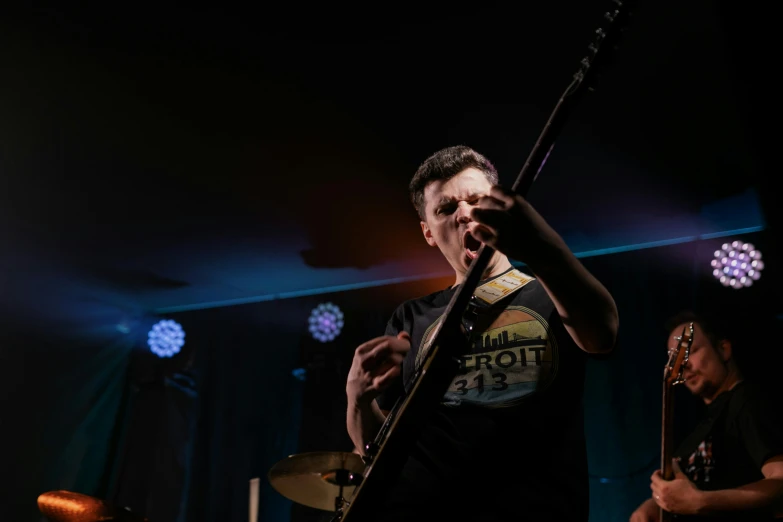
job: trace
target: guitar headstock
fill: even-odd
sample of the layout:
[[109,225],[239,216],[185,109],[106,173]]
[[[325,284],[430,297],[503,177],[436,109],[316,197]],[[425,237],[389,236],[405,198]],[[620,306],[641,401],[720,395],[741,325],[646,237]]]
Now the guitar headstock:
[[[591,77],[598,73],[610,59],[619,42],[621,34],[624,31],[630,17],[631,9],[637,0],[612,0],[614,6],[604,14],[604,24],[595,30],[594,38],[588,47],[589,53],[581,60],[579,69],[574,75],[574,87],[577,88],[590,83]],[[587,89],[592,90],[591,85],[586,85]]]
[[669,386],[684,383],[683,375],[684,371],[684,367],[688,360],[693,341],[694,329],[694,324],[691,322],[684,327],[681,335],[675,338],[678,342],[677,347],[669,350],[667,363],[664,369],[664,381]]

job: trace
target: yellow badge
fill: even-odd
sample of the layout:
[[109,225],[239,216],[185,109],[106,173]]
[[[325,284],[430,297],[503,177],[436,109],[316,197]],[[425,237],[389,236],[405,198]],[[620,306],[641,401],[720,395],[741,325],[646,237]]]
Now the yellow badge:
[[518,270],[515,269],[480,286],[475,290],[474,295],[489,304],[492,304],[521,288],[535,279],[532,277],[524,274]]

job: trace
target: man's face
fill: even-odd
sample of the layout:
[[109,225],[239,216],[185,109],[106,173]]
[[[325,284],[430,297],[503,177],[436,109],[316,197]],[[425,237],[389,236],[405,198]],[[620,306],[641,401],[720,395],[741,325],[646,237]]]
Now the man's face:
[[[694,332],[688,361],[685,366],[683,375],[685,379],[685,385],[692,394],[705,398],[712,399],[727,376],[728,372],[726,361],[730,355],[730,347],[724,340],[719,347],[714,347],[698,323],[694,323]],[[676,337],[681,336],[687,324],[680,324],[669,333],[668,346],[669,350],[678,348],[679,342]]]
[[[469,167],[447,181],[435,181],[426,186],[424,192],[425,220],[420,223],[424,236],[430,246],[437,246],[458,275],[466,273],[481,244],[468,232],[472,222],[471,210],[477,206],[481,197],[488,195],[492,186],[482,171]],[[490,265],[500,256],[496,252]]]

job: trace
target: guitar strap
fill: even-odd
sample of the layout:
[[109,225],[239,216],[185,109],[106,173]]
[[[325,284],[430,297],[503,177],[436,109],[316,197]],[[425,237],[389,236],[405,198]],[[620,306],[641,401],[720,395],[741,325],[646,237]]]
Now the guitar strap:
[[[722,420],[728,409],[728,404],[730,401],[730,392],[727,392],[725,396],[718,400],[722,399],[720,404],[715,404],[716,407],[710,408],[704,418],[683,440],[676,449],[675,454],[671,457],[681,456],[685,459],[694,452],[712,431],[716,424]],[[673,521],[686,520],[690,520],[689,516],[673,514],[669,514],[669,519]],[[680,466],[685,472],[685,464],[681,463]]]
[[469,340],[472,340],[473,329],[482,311],[493,309],[497,303],[505,300],[536,278],[527,275],[516,269],[512,269],[477,287],[472,296],[462,317],[462,324],[465,329]]
[[474,299],[486,305],[491,305],[517,291],[536,278],[527,275],[516,269],[512,269],[477,287],[473,294]]
[[712,430],[715,425],[722,419],[727,410],[727,406],[731,398],[731,392],[727,392],[724,396],[719,398],[720,403],[714,404],[714,408],[709,408],[704,418],[683,440],[678,446],[675,452],[680,455],[686,455],[690,454],[697,449],[698,445],[703,441]]

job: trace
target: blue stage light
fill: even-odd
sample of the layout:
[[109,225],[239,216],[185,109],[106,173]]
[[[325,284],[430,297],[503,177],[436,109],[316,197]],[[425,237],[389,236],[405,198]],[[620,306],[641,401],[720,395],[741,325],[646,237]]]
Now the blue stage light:
[[313,309],[309,318],[309,330],[315,339],[325,343],[334,339],[339,335],[344,324],[344,316],[342,311],[335,305],[330,302],[319,304],[315,309]]
[[179,352],[182,347],[185,343],[185,333],[181,326],[176,322],[172,320],[161,320],[152,327],[148,334],[148,345],[151,351],[160,357],[171,357]]

